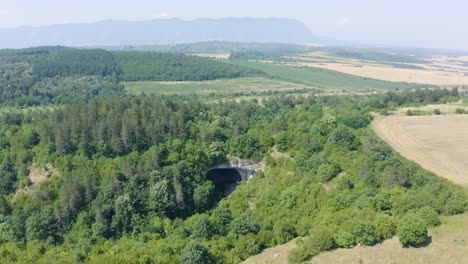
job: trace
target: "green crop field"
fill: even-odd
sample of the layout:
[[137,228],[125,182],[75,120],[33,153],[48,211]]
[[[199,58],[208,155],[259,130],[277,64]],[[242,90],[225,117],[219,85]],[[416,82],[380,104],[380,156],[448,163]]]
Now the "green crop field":
[[128,92],[136,94],[144,93],[151,94],[171,94],[176,93],[180,94],[201,93],[226,93],[249,92],[277,91],[307,89],[313,89],[314,87],[310,85],[297,83],[274,79],[255,77],[253,78],[219,79],[220,80],[206,81],[195,81],[173,82],[148,81],[132,82],[124,82],[125,87]]
[[262,71],[268,74],[279,78],[286,81],[306,84],[315,87],[329,90],[348,91],[359,91],[409,89],[414,89],[420,87],[427,87],[427,85],[414,84],[408,83],[401,83],[391,82],[367,78],[341,73],[334,71],[309,67],[297,67],[270,63],[266,63],[247,61],[230,61],[228,62]]

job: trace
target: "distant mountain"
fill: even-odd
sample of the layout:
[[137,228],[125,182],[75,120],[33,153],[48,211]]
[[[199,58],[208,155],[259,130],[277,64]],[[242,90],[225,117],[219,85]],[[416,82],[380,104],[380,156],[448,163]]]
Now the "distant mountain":
[[177,19],[163,19],[147,21],[104,21],[93,23],[67,24],[36,27],[29,26],[16,28],[0,29],[0,48],[19,48],[46,45],[86,46],[107,45],[144,45],[162,43],[180,43],[210,41],[261,42],[273,42],[311,44],[319,42],[319,39],[312,34],[303,22],[291,19],[271,18],[224,18],[222,19],[198,19],[189,21]]

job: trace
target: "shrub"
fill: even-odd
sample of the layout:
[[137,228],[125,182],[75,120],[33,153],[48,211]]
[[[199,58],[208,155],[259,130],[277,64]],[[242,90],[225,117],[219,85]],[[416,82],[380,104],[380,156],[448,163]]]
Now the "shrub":
[[207,248],[204,246],[199,242],[195,240],[194,240],[185,246],[181,253],[180,262],[182,264],[193,264],[206,263],[210,263],[210,256]]
[[425,207],[420,208],[417,213],[426,223],[428,226],[429,227],[434,227],[440,225],[441,223],[439,219],[438,213],[431,207],[427,206],[423,206]]
[[348,232],[343,230],[339,230],[335,235],[334,238],[336,245],[341,248],[351,248],[356,244],[356,240],[354,235]]
[[407,116],[413,116],[413,111],[410,109],[408,109],[406,113]]
[[397,229],[397,234],[399,238],[401,244],[405,246],[416,246],[421,244],[425,242],[428,237],[427,225],[426,221],[421,218],[418,214],[412,213],[408,213],[399,221]]
[[456,108],[455,113],[458,114],[464,114],[465,113],[465,109],[461,108]]
[[304,239],[298,241],[298,248],[291,251],[288,257],[288,261],[291,263],[301,263],[306,261],[312,257],[319,254],[320,252],[327,251],[333,248],[335,244],[332,231],[328,227],[320,226],[310,231],[310,236]]
[[378,214],[374,220],[374,223],[376,227],[376,231],[380,239],[387,239],[392,237],[396,232],[396,224],[393,218],[390,216],[383,214]]
[[441,109],[434,109],[434,114],[437,115],[441,115],[442,114],[440,110]]
[[373,223],[366,221],[364,221],[357,224],[353,231],[354,236],[356,237],[356,242],[361,244],[368,245],[372,245],[376,243],[376,242],[380,240],[380,238],[376,231],[376,229]]
[[317,172],[318,177],[323,181],[329,181],[335,177],[341,170],[341,169],[338,165],[330,164],[323,164],[319,166]]

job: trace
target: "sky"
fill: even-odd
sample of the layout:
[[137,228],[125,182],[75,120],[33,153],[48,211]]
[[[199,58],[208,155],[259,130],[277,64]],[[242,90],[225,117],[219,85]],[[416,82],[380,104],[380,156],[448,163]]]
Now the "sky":
[[331,37],[345,42],[357,44],[385,45],[468,50],[468,0],[321,0],[174,0],[28,0],[0,0],[0,28],[28,25],[34,26],[81,22],[92,22],[111,19],[120,20],[144,20],[164,18],[179,18],[188,20],[200,18],[247,17],[269,17],[292,18],[303,21],[315,35]]

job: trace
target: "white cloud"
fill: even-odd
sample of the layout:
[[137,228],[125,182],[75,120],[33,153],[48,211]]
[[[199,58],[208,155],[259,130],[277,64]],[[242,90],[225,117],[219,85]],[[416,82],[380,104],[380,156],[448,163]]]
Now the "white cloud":
[[9,11],[7,10],[1,10],[0,8],[0,15],[8,15],[9,13]]

